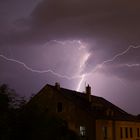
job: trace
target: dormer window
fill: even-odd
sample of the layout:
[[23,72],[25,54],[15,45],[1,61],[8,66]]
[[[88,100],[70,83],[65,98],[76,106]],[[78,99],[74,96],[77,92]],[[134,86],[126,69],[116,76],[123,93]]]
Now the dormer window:
[[57,110],[58,114],[60,111],[61,113],[63,109],[62,102],[58,102],[57,105]]

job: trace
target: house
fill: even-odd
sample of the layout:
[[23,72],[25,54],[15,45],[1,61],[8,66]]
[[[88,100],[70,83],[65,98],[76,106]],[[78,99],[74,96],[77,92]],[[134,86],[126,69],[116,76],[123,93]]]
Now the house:
[[34,105],[42,112],[46,112],[53,116],[57,116],[61,118],[67,122],[68,123],[68,127],[79,135],[80,139],[85,140],[140,140],[140,121],[134,116],[129,114],[113,104],[105,99],[101,97],[95,96],[91,94],[91,87],[88,85],[85,90],[85,93],[83,93],[67,89],[60,87],[60,83],[56,83],[54,86],[50,85],[47,84],[38,94],[33,97],[29,103],[29,104]]

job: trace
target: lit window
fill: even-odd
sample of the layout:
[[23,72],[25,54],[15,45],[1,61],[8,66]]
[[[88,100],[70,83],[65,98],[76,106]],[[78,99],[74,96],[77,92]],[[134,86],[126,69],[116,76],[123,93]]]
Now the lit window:
[[62,105],[62,104],[63,103],[59,102],[57,104],[57,112],[62,112],[62,108],[63,110]]
[[108,128],[105,126],[103,126],[103,135],[104,139],[107,139],[108,135],[107,132],[108,134]]
[[80,126],[80,136],[84,136],[82,137],[86,136],[86,127],[84,126]]

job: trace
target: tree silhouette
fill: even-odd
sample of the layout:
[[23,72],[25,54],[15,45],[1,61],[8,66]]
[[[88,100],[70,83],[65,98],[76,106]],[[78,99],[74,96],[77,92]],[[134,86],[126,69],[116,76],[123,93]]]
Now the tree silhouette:
[[63,120],[57,116],[51,116],[46,109],[44,112],[43,112],[39,110],[36,104],[26,104],[26,100],[23,98],[19,98],[14,90],[8,87],[8,85],[4,84],[0,86],[0,140],[28,140],[34,139],[35,140],[78,140],[78,137],[73,131],[69,130],[67,123]]
[[0,85],[0,140],[10,140],[11,138],[11,134],[13,130],[15,124],[14,124],[16,121],[16,117],[19,111],[18,111],[21,106],[23,106],[23,101],[25,104],[25,100],[19,97],[18,96],[15,91],[16,90],[11,89],[7,84],[4,84]]

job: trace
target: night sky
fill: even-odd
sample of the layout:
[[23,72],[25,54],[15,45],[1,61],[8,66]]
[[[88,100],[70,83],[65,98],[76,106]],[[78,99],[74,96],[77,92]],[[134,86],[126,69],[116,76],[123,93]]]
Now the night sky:
[[38,92],[46,83],[53,84],[58,81],[62,87],[83,92],[87,83],[92,87],[92,94],[103,97],[113,103],[120,107],[129,113],[140,114],[140,26],[140,0],[59,0],[0,0],[0,84],[7,83],[12,88],[16,90],[18,94],[23,95],[27,97]]

